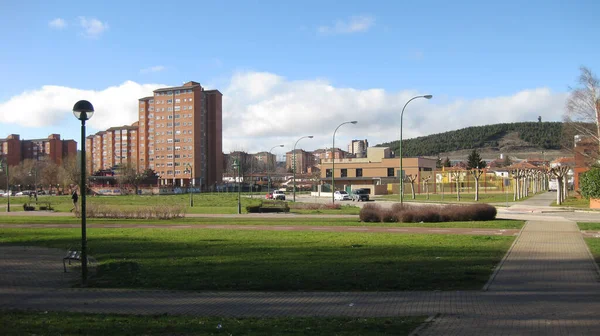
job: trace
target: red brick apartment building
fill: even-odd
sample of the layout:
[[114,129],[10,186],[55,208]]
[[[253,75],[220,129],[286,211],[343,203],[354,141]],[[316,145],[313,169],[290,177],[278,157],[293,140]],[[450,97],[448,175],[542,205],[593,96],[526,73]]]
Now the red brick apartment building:
[[12,134],[4,139],[0,139],[0,147],[2,152],[2,156],[6,158],[10,166],[18,165],[22,161],[26,159],[40,160],[46,158],[58,165],[62,164],[63,158],[77,155],[77,143],[73,140],[61,140],[59,134],[52,134],[45,138],[41,139],[21,140],[19,134]]
[[138,122],[128,126],[112,127],[108,129],[86,137],[86,164],[87,170],[90,175],[99,170],[109,169],[117,165],[132,165],[137,167],[138,163]]
[[[222,136],[222,93],[217,90],[205,90],[199,83],[191,81],[179,86],[156,89],[151,96],[138,99],[138,121],[130,126],[113,127],[86,138],[86,148],[91,155],[87,159],[91,172],[109,168],[122,163],[135,163],[138,170],[153,169],[159,176],[159,185],[164,186],[185,186],[192,185],[205,188],[221,182],[223,169]],[[184,173],[190,165],[193,174]]]

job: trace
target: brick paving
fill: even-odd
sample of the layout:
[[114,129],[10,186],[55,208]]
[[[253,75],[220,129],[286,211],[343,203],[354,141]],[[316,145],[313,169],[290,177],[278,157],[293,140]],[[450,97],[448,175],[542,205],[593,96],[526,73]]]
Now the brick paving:
[[0,246],[0,309],[26,309],[100,313],[162,314],[184,314],[206,316],[270,317],[275,316],[401,316],[428,315],[434,317],[412,335],[600,335],[600,320],[596,317],[600,309],[600,287],[598,270],[575,223],[558,217],[546,218],[538,216],[527,223],[484,291],[352,292],[192,292],[114,289],[77,289],[70,286],[78,280],[76,273],[63,274],[61,262],[64,251],[50,249],[7,246]]

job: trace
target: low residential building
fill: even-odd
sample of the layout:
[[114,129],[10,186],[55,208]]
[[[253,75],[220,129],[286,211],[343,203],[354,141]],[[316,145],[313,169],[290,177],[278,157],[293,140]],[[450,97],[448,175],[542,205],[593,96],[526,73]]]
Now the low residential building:
[[50,134],[47,138],[22,140],[18,134],[11,134],[5,139],[0,139],[0,147],[2,152],[2,156],[7,159],[8,165],[13,166],[17,165],[22,161],[27,159],[36,160],[41,160],[45,158],[56,164],[60,165],[64,158],[77,155],[77,143],[73,140],[61,140],[59,134]]
[[[392,151],[387,147],[369,147],[367,150],[367,157],[363,158],[349,158],[332,160],[326,159],[321,160],[321,184],[331,184],[333,175],[335,182],[334,190],[344,190],[357,187],[372,187],[372,192],[379,193],[384,193],[388,191],[387,184],[399,183],[400,169],[400,165],[399,158],[393,156]],[[416,176],[419,181],[428,171],[430,175],[436,168],[436,159],[432,158],[415,157],[411,158],[403,158],[402,162],[403,168],[402,176]],[[335,163],[335,169],[332,168]]]

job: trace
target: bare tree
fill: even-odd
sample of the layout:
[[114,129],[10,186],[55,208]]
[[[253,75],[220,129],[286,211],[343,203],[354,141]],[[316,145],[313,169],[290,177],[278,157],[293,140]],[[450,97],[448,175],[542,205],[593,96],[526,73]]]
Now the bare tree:
[[432,178],[432,176],[426,176],[421,178],[423,185],[423,189],[425,190],[426,194],[426,199],[429,200],[429,182]]
[[59,168],[58,177],[59,183],[63,185],[63,191],[65,187],[69,187],[73,185],[78,185],[80,181],[81,176],[79,163],[76,156],[72,154],[72,156],[65,158]]
[[411,195],[413,200],[416,199],[414,184],[414,183],[417,178],[417,174],[413,175],[410,174],[406,176],[405,179],[406,180],[410,183],[411,187]]
[[[589,137],[600,145],[600,82],[594,73],[588,67],[581,67],[578,82],[579,87],[571,88],[571,92],[566,104],[566,111],[564,115],[565,127],[565,135],[570,136],[567,140],[573,142],[573,135],[581,135]],[[594,160],[598,158],[598,153],[596,150]],[[572,145],[567,147],[572,150]],[[589,127],[592,125],[596,127]]]
[[550,169],[550,173],[557,178],[557,198],[556,203],[560,206],[565,199],[567,195],[567,190],[566,186],[569,184],[567,183],[568,177],[568,173],[571,167],[567,166],[558,166]]

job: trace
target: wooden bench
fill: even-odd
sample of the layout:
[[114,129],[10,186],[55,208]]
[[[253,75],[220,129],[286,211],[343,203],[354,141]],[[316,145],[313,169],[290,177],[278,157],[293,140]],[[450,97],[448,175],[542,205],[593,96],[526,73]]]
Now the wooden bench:
[[41,201],[38,201],[34,202],[28,202],[23,204],[24,211],[32,211],[36,210],[36,206],[39,211],[45,210],[48,211],[54,210],[51,206],[51,202]]

